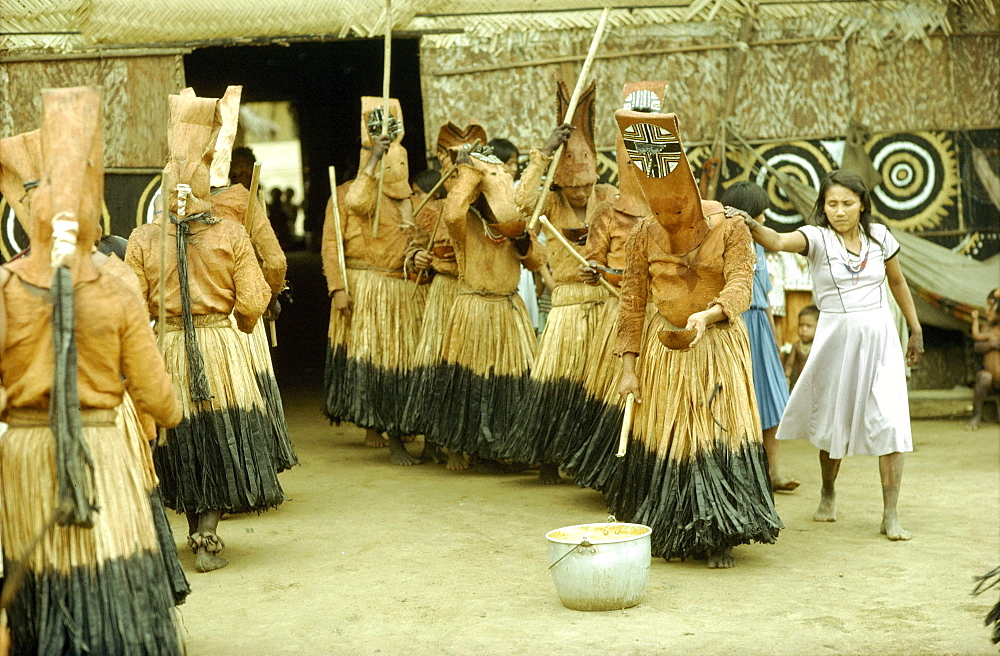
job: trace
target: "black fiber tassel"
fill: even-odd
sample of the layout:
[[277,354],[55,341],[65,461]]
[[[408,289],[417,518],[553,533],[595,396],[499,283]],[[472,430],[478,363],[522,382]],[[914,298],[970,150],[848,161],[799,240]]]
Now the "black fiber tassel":
[[56,460],[59,492],[58,523],[63,526],[93,527],[93,513],[98,510],[95,497],[94,463],[84,441],[77,381],[77,348],[74,331],[74,294],[72,277],[68,268],[59,265],[55,270],[51,287],[53,305],[52,330],[55,361],[54,379],[51,394],[49,420],[56,444]]
[[203,357],[198,347],[191,307],[187,255],[187,243],[190,232],[189,222],[194,221],[211,224],[219,222],[207,213],[203,213],[180,219],[173,215],[171,220],[176,226],[176,238],[177,266],[181,299],[182,316],[191,400],[198,401],[209,401],[212,397],[209,382],[206,375]]

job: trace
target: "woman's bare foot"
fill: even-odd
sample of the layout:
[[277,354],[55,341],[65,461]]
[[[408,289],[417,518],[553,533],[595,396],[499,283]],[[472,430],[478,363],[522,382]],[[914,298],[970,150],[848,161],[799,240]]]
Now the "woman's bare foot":
[[461,471],[469,468],[469,461],[467,455],[459,453],[449,453],[446,465],[446,469],[453,471]]
[[717,551],[710,551],[707,560],[707,567],[711,569],[723,569],[735,567],[735,559],[732,554],[732,547]]
[[800,486],[800,482],[793,479],[788,479],[781,477],[771,478],[772,491],[793,491]]
[[814,521],[821,522],[836,522],[835,498],[831,495],[822,495],[820,503],[813,517]]
[[362,445],[371,448],[383,448],[389,445],[389,440],[379,433],[371,429],[367,429]]
[[559,473],[559,468],[557,464],[545,463],[540,464],[539,479],[540,483],[547,485],[555,485],[563,483]]
[[410,466],[420,464],[420,461],[409,454],[401,438],[390,436],[389,440],[390,454],[390,463],[402,466]]
[[224,543],[213,530],[201,530],[188,536],[188,545],[196,555],[195,570],[204,574],[227,566],[229,561],[218,555],[224,547]]
[[885,535],[890,541],[904,541],[909,540],[913,537],[910,533],[902,528],[895,513],[891,513],[884,515],[880,528],[880,532]]

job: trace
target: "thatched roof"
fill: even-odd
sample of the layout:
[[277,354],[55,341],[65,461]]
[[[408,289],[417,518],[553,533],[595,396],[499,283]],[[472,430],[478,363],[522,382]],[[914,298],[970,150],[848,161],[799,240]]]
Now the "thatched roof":
[[[247,43],[378,36],[385,30],[385,4],[379,0],[314,0],[294,4],[279,0],[33,0],[0,0],[0,51],[80,51],[132,46],[143,47]],[[614,10],[609,20],[611,29],[642,25],[672,25],[730,21],[753,12],[761,25],[808,21],[817,35],[861,36],[876,40],[890,34],[903,39],[922,38],[933,32],[950,33],[955,15],[974,16],[981,25],[997,26],[996,0],[606,0]],[[510,0],[492,4],[477,0],[392,0],[392,24],[394,32],[435,34],[442,46],[455,39],[595,27],[600,14],[600,0]]]

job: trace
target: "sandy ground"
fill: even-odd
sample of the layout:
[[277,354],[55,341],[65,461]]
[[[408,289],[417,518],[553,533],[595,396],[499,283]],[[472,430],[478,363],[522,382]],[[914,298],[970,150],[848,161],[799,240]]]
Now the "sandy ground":
[[[220,527],[231,565],[211,574],[194,574],[190,552],[181,552],[194,592],[181,610],[190,656],[269,654],[926,654],[996,654],[982,621],[998,594],[970,597],[974,577],[1000,564],[998,548],[998,426],[994,424],[968,435],[958,422],[914,422],[916,452],[907,456],[901,504],[902,523],[916,536],[911,542],[891,543],[878,534],[881,502],[876,459],[858,457],[845,461],[840,478],[838,523],[820,524],[810,520],[818,499],[819,471],[815,449],[803,441],[782,443],[783,470],[804,482],[798,493],[778,495],[777,506],[786,527],[775,544],[738,547],[734,570],[707,570],[703,563],[653,561],[646,598],[637,608],[593,614],[568,610],[559,601],[547,569],[546,531],[567,525],[607,519],[600,494],[574,486],[542,487],[533,473],[500,476],[477,472],[451,473],[440,466],[396,467],[388,463],[387,451],[363,448],[357,428],[330,428],[319,413],[319,393],[303,388],[285,390],[288,419],[303,465],[281,475],[288,502],[271,513],[225,519]],[[186,526],[174,515],[175,534],[181,546]]]

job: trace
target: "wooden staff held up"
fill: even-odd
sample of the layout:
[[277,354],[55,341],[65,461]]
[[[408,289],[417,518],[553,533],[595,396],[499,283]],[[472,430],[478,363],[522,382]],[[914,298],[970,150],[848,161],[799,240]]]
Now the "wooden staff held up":
[[[602,36],[605,28],[610,11],[610,7],[605,7],[602,13],[586,58],[569,103],[563,123],[571,123],[581,96]],[[550,185],[564,149],[564,145],[560,144],[553,155],[546,172],[544,186],[536,203],[531,219],[528,224],[529,230],[534,231],[537,227],[547,193],[547,187]]]
[[340,220],[339,205],[337,191],[337,185],[335,167],[331,166],[328,169],[331,192],[331,200],[335,234],[337,245],[338,264],[344,292],[349,295],[347,272],[343,238]]
[[626,398],[622,428],[620,433],[619,446],[615,457],[625,457],[628,440],[633,421],[634,408],[635,394],[629,393]]
[[[164,169],[161,181],[160,253],[159,272],[158,300],[157,335],[157,347],[162,356],[165,351],[166,317],[166,268],[168,227],[170,222],[169,203],[170,190],[167,170]],[[166,428],[159,427],[157,445],[165,445],[167,441]]]
[[[389,85],[391,66],[391,43],[392,35],[391,0],[386,0],[385,5],[386,18],[384,40],[383,92],[383,116],[381,128],[381,133],[383,137],[387,134],[390,115],[389,100]],[[379,218],[382,202],[385,167],[385,152],[380,160],[375,213],[372,225],[372,237],[378,237]]]
[[[261,162],[255,162],[253,168],[247,208],[244,222],[244,226],[251,225],[250,219],[256,210],[261,166]],[[272,348],[277,347],[277,337],[274,319],[264,319],[266,324],[270,340],[270,345]]]
[[[556,229],[544,215],[540,215],[538,218],[543,227],[579,262],[582,266],[589,267],[590,265],[584,257],[577,252],[560,231]],[[600,283],[614,296],[620,298],[620,292],[610,283],[601,276]]]

